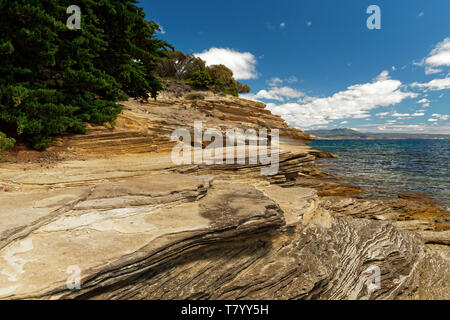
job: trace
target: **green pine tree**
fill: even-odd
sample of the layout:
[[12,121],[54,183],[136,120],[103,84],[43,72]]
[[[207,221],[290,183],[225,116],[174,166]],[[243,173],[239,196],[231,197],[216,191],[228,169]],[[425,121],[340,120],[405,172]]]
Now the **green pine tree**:
[[65,0],[0,0],[0,76],[0,130],[29,143],[36,149],[42,149],[48,146],[55,137],[64,132],[82,133],[86,130],[83,122],[101,123],[108,122],[113,123],[120,111],[117,101],[124,99],[128,96],[147,99],[149,93],[154,99],[161,88],[159,80],[154,74],[155,64],[165,53],[169,46],[163,41],[155,38],[156,24],[145,20],[145,15],[142,9],[136,6],[136,1],[120,0],[110,1],[78,0],[77,4],[81,10],[81,29],[70,30],[65,24],[69,16],[66,11],[73,1]]

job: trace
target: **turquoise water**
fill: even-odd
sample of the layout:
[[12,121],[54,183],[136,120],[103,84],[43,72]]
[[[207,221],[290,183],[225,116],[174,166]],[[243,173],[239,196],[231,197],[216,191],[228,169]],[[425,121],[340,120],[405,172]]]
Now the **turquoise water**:
[[349,178],[351,183],[363,187],[368,196],[395,197],[399,193],[410,193],[421,192],[426,193],[442,201],[450,202],[450,167],[449,163],[450,153],[450,140],[317,140],[307,145],[317,149],[332,152],[339,155],[340,159],[321,159],[318,164],[323,165],[322,170],[328,173]]

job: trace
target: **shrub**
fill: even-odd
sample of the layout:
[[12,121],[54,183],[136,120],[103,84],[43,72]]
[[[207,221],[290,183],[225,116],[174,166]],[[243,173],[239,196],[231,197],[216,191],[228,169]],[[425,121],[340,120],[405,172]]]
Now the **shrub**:
[[105,1],[80,0],[76,3],[82,10],[81,30],[69,30],[65,24],[68,17],[66,9],[73,1],[65,0],[0,0],[0,114],[0,128],[11,128],[11,135],[17,135],[37,149],[46,148],[56,136],[64,132],[82,133],[86,130],[83,122],[101,123],[108,122],[113,124],[120,109],[116,102],[129,96],[147,99],[149,93],[154,99],[162,86],[154,71],[156,62],[163,57],[168,46],[164,41],[154,38],[155,31],[159,28],[157,24],[145,21],[145,15],[142,9],[135,6],[133,0]]
[[225,116],[223,115],[222,115],[218,117],[220,120],[225,120]]
[[[11,138],[7,138],[5,134],[4,133],[0,131],[0,153],[4,151],[6,151],[12,148],[16,142],[15,139]],[[1,163],[2,159],[0,156],[0,161]]]
[[204,100],[205,98],[205,96],[201,94],[197,94],[193,93],[191,94],[187,94],[185,98],[188,100]]
[[206,68],[206,70],[210,75],[212,79],[214,82],[221,81],[227,83],[234,81],[233,76],[233,71],[228,68],[224,65],[211,65]]
[[197,87],[200,88],[205,88],[209,85],[212,84],[212,79],[210,75],[205,71],[198,71],[193,73],[190,79],[192,84]]
[[217,91],[236,96],[238,96],[238,89],[236,85],[236,82],[233,77],[233,73],[230,69],[223,65],[213,65],[206,68],[206,70],[210,75],[213,81],[216,91]]
[[243,84],[237,81],[236,80],[236,85],[239,93],[249,93],[251,89],[250,88],[247,84],[243,85]]

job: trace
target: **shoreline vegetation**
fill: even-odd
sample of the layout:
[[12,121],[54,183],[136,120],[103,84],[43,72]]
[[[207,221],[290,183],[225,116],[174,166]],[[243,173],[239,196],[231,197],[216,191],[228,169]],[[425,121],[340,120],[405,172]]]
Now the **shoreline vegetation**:
[[22,5],[19,1],[1,2],[0,13],[4,17],[0,24],[1,29],[11,31],[0,34],[0,74],[0,152],[10,149],[16,141],[23,141],[36,150],[47,149],[58,136],[69,133],[77,134],[86,132],[86,124],[100,125],[106,122],[113,126],[120,111],[119,101],[134,98],[146,101],[150,98],[156,99],[162,88],[162,79],[169,79],[188,84],[200,89],[234,95],[250,92],[250,87],[235,80],[232,71],[224,65],[206,66],[205,61],[190,54],[184,54],[156,36],[160,28],[155,22],[147,20],[143,9],[136,6],[134,1],[101,2],[83,1],[77,4],[83,7],[82,22],[83,27],[74,30],[63,23],[69,1],[50,0],[39,4]]

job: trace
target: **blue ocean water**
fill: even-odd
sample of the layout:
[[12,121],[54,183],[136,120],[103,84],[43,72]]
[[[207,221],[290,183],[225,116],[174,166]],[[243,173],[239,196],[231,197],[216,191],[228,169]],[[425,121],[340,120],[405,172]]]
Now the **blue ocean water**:
[[323,165],[322,171],[335,175],[349,178],[351,183],[362,187],[368,196],[395,197],[399,193],[413,193],[420,192],[428,194],[439,200],[446,202],[450,201],[450,140],[316,140],[309,144],[313,148],[331,152],[339,155],[340,159],[321,159],[318,164]]

